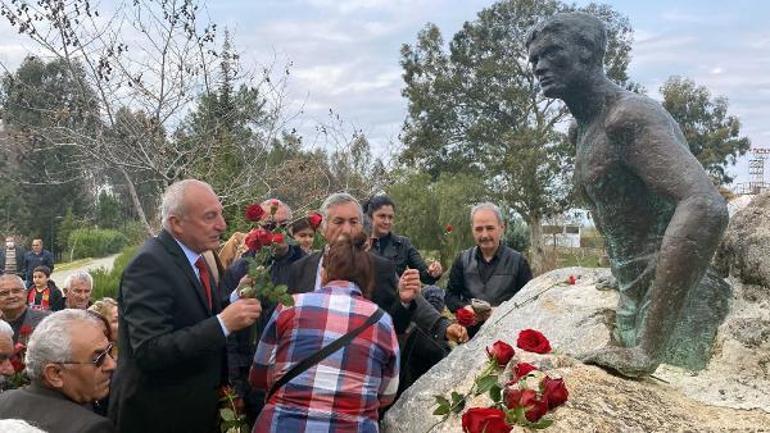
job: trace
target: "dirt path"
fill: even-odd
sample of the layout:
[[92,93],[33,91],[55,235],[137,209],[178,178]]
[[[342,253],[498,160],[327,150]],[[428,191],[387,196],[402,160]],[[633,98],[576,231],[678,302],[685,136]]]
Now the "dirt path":
[[62,288],[65,281],[68,276],[80,270],[91,271],[100,268],[105,268],[108,270],[112,269],[114,262],[118,255],[119,254],[111,255],[111,256],[95,259],[78,267],[61,271],[54,271],[50,277],[54,280],[58,287]]

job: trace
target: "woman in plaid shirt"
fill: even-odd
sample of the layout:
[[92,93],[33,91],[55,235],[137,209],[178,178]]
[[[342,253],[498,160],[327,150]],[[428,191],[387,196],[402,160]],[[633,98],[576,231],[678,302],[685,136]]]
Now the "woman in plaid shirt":
[[[254,427],[253,432],[299,433],[304,432],[378,432],[378,410],[392,403],[398,387],[399,367],[399,348],[391,317],[385,313],[378,321],[354,338],[351,343],[338,350],[297,376],[281,387],[269,398]],[[367,238],[362,234],[354,238],[342,237],[332,244],[323,258],[323,286],[315,292],[294,295],[295,305],[291,307],[278,306],[266,327],[256,352],[249,379],[254,388],[268,390],[295,365],[366,321],[379,307],[363,295],[373,289],[373,266],[364,246]]]

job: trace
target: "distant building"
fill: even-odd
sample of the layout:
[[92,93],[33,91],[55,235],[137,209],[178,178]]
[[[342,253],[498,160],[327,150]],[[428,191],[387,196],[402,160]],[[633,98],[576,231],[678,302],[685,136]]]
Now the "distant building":
[[545,245],[569,248],[581,248],[581,228],[579,225],[571,224],[563,224],[561,225],[542,225],[543,239]]

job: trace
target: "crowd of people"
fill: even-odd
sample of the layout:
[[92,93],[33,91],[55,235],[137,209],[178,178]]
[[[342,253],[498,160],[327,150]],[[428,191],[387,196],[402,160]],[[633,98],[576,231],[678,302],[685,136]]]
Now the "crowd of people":
[[[270,230],[285,230],[290,236],[274,244],[267,266],[273,284],[285,284],[293,295],[293,306],[239,296],[240,288],[250,284],[249,268],[256,252],[245,247],[247,233],[236,233],[220,246],[226,227],[219,200],[209,185],[196,179],[173,183],[164,194],[161,210],[163,228],[158,236],[147,241],[124,271],[117,299],[90,300],[94,281],[86,271],[70,274],[60,290],[50,279],[52,263],[13,267],[15,244],[7,242],[5,271],[0,280],[0,371],[7,385],[18,382],[20,364],[28,385],[0,393],[0,419],[15,418],[48,432],[209,432],[218,431],[220,394],[227,384],[234,406],[254,432],[295,431],[378,431],[378,418],[397,396],[450,351],[452,345],[466,342],[489,315],[489,308],[472,325],[457,323],[452,313],[460,309],[472,310],[478,301],[493,308],[513,296],[532,277],[524,256],[501,243],[506,224],[498,207],[491,203],[478,203],[470,212],[471,228],[476,245],[458,255],[443,290],[437,284],[445,272],[439,261],[426,262],[410,240],[393,232],[398,205],[386,195],[375,195],[362,204],[346,193],[331,194],[320,206],[321,224],[306,217],[295,218],[289,205],[273,198],[261,203],[263,218],[257,224]],[[46,256],[38,239],[35,254]]]

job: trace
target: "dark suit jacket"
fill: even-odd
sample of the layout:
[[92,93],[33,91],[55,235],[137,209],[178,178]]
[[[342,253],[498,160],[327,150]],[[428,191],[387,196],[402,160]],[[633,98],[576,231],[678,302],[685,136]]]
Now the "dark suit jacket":
[[[375,287],[371,300],[391,315],[397,335],[405,332],[410,322],[414,321],[419,328],[435,337],[442,338],[445,334],[448,321],[441,318],[440,314],[419,294],[407,309],[401,304],[398,294],[398,279],[395,268],[395,264],[391,261],[378,256],[370,252],[373,261],[375,274]],[[317,252],[307,256],[292,264],[289,277],[289,289],[293,294],[314,291],[318,267],[322,252]]]
[[110,400],[109,415],[121,433],[181,433],[212,432],[217,418],[217,390],[224,377],[224,351],[226,340],[215,314],[221,310],[221,294],[213,293],[213,311],[209,310],[202,287],[183,251],[168,232],[162,231],[159,236],[148,240],[124,271],[118,295],[119,313],[119,338],[120,358],[113,380]]
[[0,419],[21,419],[47,432],[64,433],[115,433],[116,431],[108,419],[94,413],[85,407],[70,400],[64,395],[56,391],[37,384],[32,384],[25,388],[8,391],[0,394]]

